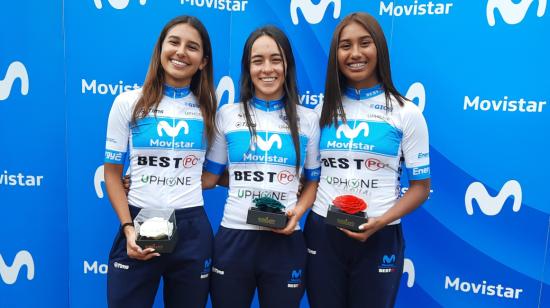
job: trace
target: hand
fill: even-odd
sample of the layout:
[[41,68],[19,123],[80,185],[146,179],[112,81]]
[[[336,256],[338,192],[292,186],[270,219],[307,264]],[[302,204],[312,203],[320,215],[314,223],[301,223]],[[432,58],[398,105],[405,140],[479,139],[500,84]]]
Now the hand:
[[299,220],[301,216],[296,213],[295,209],[291,209],[286,212],[286,216],[289,218],[285,227],[281,229],[272,229],[273,232],[285,235],[290,235],[294,232]]
[[143,249],[136,244],[136,240],[135,231],[133,227],[126,227],[124,231],[126,236],[127,246],[127,255],[131,258],[144,261],[160,256],[160,254],[155,252],[154,248],[149,248]]
[[131,184],[131,182],[130,175],[125,175],[122,179],[121,178],[122,182],[126,195],[128,195]]
[[338,228],[348,236],[359,241],[364,242],[373,234],[384,226],[379,219],[375,217],[370,217],[367,222],[359,226],[359,229],[363,231],[359,232],[353,232],[346,229],[340,228]]

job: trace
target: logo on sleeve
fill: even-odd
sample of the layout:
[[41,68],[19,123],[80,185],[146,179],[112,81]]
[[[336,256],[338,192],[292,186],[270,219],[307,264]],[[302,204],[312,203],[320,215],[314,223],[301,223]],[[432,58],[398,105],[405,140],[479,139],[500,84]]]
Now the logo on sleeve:
[[494,197],[490,196],[483,184],[479,182],[474,182],[468,186],[465,196],[465,205],[468,215],[474,215],[473,204],[473,200],[476,200],[482,213],[488,216],[494,216],[500,213],[505,201],[510,197],[514,197],[513,208],[512,208],[514,212],[518,212],[521,208],[522,196],[522,190],[518,181],[510,180],[504,184],[498,195]]
[[5,75],[4,79],[0,80],[0,101],[5,100],[9,97],[14,82],[18,79],[21,81],[21,87],[20,91],[22,95],[27,96],[29,89],[29,79],[28,74],[26,68],[22,62],[16,61],[10,64]]
[[318,4],[314,4],[309,0],[291,0],[290,7],[290,13],[292,21],[294,25],[298,25],[299,22],[298,17],[298,9],[300,9],[304,17],[308,23],[313,24],[317,24],[321,22],[329,5],[333,3],[333,18],[336,19],[340,16],[341,8],[341,0],[320,0]]
[[32,255],[27,250],[20,250],[16,255],[11,266],[5,263],[4,259],[0,253],[0,277],[2,278],[3,282],[9,285],[14,284],[17,280],[20,271],[22,267],[27,267],[27,280],[34,280],[35,269],[34,262]]

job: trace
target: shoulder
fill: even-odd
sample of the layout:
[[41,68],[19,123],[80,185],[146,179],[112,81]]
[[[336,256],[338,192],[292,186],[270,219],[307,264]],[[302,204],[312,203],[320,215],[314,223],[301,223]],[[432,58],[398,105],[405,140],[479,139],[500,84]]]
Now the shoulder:
[[297,108],[297,113],[299,117],[310,121],[318,121],[319,117],[318,113],[313,109],[298,105]]
[[130,107],[136,104],[142,93],[142,89],[140,88],[138,89],[132,90],[124,92],[120,94],[116,97],[114,103],[112,104],[120,105],[120,107]]

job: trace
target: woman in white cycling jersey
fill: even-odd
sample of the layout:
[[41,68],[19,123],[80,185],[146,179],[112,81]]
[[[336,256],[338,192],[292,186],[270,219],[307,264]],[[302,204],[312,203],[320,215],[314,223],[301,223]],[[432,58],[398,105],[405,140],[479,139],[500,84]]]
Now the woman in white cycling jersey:
[[[108,290],[108,303],[110,307],[152,307],[161,277],[164,283],[164,303],[166,307],[205,307],[208,295],[213,233],[204,210],[200,176],[208,142],[213,139],[216,102],[213,81],[212,50],[208,33],[203,25],[197,18],[189,16],[179,16],[168,22],[162,30],[155,45],[143,88],[120,94],[113,103],[108,122],[105,161],[105,181],[110,201],[120,221],[121,225],[110,252],[107,282]],[[136,243],[136,234],[132,221],[141,209],[175,209],[178,240],[172,253],[160,254],[152,248],[142,249]],[[129,168],[132,184],[127,196],[120,179],[123,171],[123,164],[128,154],[130,163]]]
[[[353,13],[344,18],[335,29],[331,43],[327,69],[324,104],[315,109],[320,113],[321,138],[320,147],[322,171],[316,200],[306,222],[305,232],[308,250],[307,293],[311,307],[393,307],[402,273],[404,254],[404,242],[401,228],[400,219],[421,205],[428,196],[430,187],[429,150],[427,126],[421,111],[395,89],[391,77],[389,54],[383,31],[377,21],[370,15],[363,13]],[[368,221],[359,227],[360,233],[338,228],[325,223],[328,209],[336,197],[346,194],[354,195],[366,201]],[[409,187],[405,194],[399,199],[401,169],[404,167],[408,176]]]
[[[281,30],[270,25],[251,32],[243,49],[240,85],[240,103],[225,105],[218,112],[216,119],[217,135],[207,155],[203,183],[207,187],[214,186],[227,166],[229,174],[229,191],[220,228],[214,240],[214,250],[211,291],[213,307],[249,307],[257,288],[261,307],[298,307],[304,292],[304,277],[306,257],[306,247],[298,222],[315,198],[319,174],[318,145],[319,131],[317,114],[299,105],[296,83],[295,62],[289,40]],[[272,229],[247,223],[247,211],[259,198],[267,198],[284,206],[288,219],[287,225],[280,229]],[[301,174],[305,177],[304,189],[298,199],[297,194]]]

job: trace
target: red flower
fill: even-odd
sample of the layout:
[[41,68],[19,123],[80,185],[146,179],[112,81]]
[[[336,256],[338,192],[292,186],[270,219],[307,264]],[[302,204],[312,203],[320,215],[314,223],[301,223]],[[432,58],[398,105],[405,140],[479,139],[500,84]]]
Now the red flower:
[[344,212],[352,215],[365,210],[367,206],[366,202],[360,198],[352,195],[342,195],[337,197],[333,200],[333,204],[337,207]]

